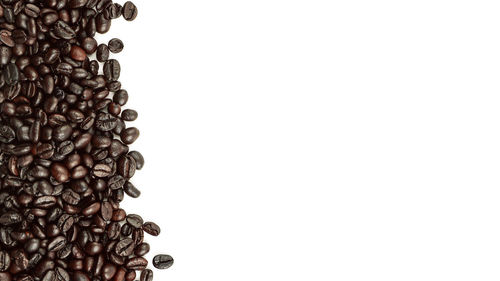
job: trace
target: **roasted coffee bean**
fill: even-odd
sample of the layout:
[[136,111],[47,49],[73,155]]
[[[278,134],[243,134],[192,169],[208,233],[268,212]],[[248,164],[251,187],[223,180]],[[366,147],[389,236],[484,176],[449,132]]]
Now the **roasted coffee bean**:
[[103,70],[105,76],[107,80],[114,81],[118,80],[120,76],[121,67],[118,61],[114,59],[109,59],[111,60],[108,60],[104,63]]
[[122,256],[127,257],[133,254],[135,246],[135,245],[133,240],[129,238],[125,238],[118,242],[115,247],[115,253],[118,255]]
[[142,229],[147,233],[153,236],[158,236],[160,233],[160,228],[156,223],[152,222],[147,222],[143,224]]
[[[0,272],[5,271],[9,268],[11,261],[11,259],[9,255],[6,251],[0,251]],[[1,277],[0,280],[2,280]]]
[[122,13],[123,17],[128,21],[132,21],[133,20],[136,18],[138,13],[137,8],[131,1],[127,1],[123,6]]
[[[95,121],[95,126],[98,130],[105,131],[110,131],[112,130],[116,127],[117,123],[117,118],[107,113],[100,113],[97,117]],[[125,136],[128,138],[133,138],[130,136]]]
[[85,50],[79,46],[73,45],[71,48],[70,54],[71,58],[77,61],[84,61],[87,57]]
[[128,153],[128,155],[135,159],[136,163],[136,168],[137,170],[141,170],[143,167],[145,162],[144,158],[140,152],[136,151],[132,151]]
[[61,249],[65,246],[67,242],[66,237],[62,236],[57,236],[51,240],[47,246],[47,250],[50,252],[51,251],[56,252],[54,251],[58,251]]
[[97,177],[103,178],[111,175],[112,171],[111,167],[105,164],[96,164],[93,169],[93,174]]
[[[145,258],[141,257],[132,257],[134,258],[130,258],[125,264],[126,269],[134,270],[144,270],[148,264],[148,262]],[[166,265],[166,259],[162,258],[163,259],[158,259],[158,266],[160,266],[166,268],[171,267]]]
[[136,111],[131,109],[125,109],[121,114],[122,119],[125,121],[135,121],[137,119],[138,115]]
[[9,211],[0,215],[0,224],[3,225],[11,225],[19,223],[22,221],[22,217],[21,214],[18,213],[13,211]]
[[6,84],[7,83],[8,85],[12,85],[18,82],[19,80],[19,71],[17,65],[13,63],[10,63],[4,68],[3,73],[3,78]]
[[103,251],[103,246],[101,243],[97,242],[90,242],[85,245],[85,252],[89,255],[93,256],[99,254]]
[[108,43],[109,52],[110,51],[113,53],[118,53],[122,51],[124,47],[124,46],[123,42],[120,39],[116,38],[112,38]]
[[136,214],[129,214],[126,218],[127,223],[128,223],[132,226],[136,228],[141,228],[143,224],[143,220],[142,217]]
[[152,281],[153,279],[153,271],[149,269],[146,269],[142,271],[140,277],[140,281]]
[[128,100],[128,93],[127,91],[122,89],[123,90],[120,90],[116,93],[114,94],[113,99],[114,102],[122,106],[126,104]]
[[128,155],[123,155],[125,156],[121,156],[118,162],[117,168],[117,172],[122,176],[127,179],[130,179],[134,175],[136,170],[136,166],[135,159]]
[[5,143],[9,143],[13,141],[16,137],[15,131],[10,127],[6,125],[0,125],[0,142]]
[[54,26],[54,34],[63,39],[71,39],[77,36],[75,32],[66,22],[60,20],[56,22]]
[[123,188],[125,193],[129,196],[133,198],[138,198],[141,194],[140,190],[137,189],[132,183],[127,181],[124,185]]
[[153,266],[159,269],[166,269],[172,266],[174,261],[172,257],[170,255],[166,255],[162,254],[163,255],[156,255],[153,259]]
[[122,131],[120,135],[120,139],[121,139],[123,143],[127,144],[131,144],[135,142],[139,136],[140,134],[139,130],[133,126]]
[[108,60],[109,56],[109,49],[107,45],[105,44],[100,44],[97,48],[97,50],[96,57],[99,62],[104,62]]
[[147,243],[141,243],[135,248],[134,253],[137,256],[142,256],[146,255],[149,251],[150,249],[150,245]]

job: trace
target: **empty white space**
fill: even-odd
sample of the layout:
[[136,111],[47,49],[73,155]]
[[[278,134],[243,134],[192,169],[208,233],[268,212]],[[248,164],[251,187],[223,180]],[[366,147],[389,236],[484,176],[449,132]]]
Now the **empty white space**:
[[341,0],[136,0],[140,15],[135,22],[116,21],[103,41],[119,36],[125,43],[124,52],[113,56],[122,62],[122,85],[130,94],[129,106],[139,112],[139,119],[133,124],[141,130],[141,138],[132,146],[144,154],[147,166],[136,174],[132,182],[144,192],[139,199],[125,199],[125,208],[159,224],[163,228],[160,237],[150,239],[152,254],[167,253],[174,256],[175,264],[171,269],[155,272],[155,280],[272,281],[280,280],[315,281],[499,281],[500,272],[500,2],[481,0]]

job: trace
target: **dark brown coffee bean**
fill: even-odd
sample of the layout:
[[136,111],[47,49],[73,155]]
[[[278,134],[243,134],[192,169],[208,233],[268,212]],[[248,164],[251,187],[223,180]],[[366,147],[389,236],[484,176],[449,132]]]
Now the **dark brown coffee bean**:
[[114,59],[109,59],[111,60],[107,60],[104,64],[103,71],[105,76],[107,80],[114,81],[118,80],[120,76],[121,69],[120,65],[118,61]]
[[51,251],[55,252],[61,249],[65,246],[67,242],[66,237],[62,236],[57,236],[51,240],[47,246],[47,250],[50,252]]
[[115,247],[115,253],[118,255],[122,256],[127,257],[133,254],[135,246],[135,245],[133,240],[129,238],[125,238],[118,242]]
[[159,269],[166,269],[172,266],[174,261],[172,257],[169,255],[156,255],[153,259],[153,266]]
[[78,46],[74,45],[71,48],[70,54],[71,58],[77,61],[84,61],[87,57],[85,50]]
[[147,233],[153,236],[157,236],[160,234],[161,230],[159,226],[156,223],[152,222],[147,222],[143,224],[142,229]]
[[108,43],[109,52],[110,51],[113,53],[118,53],[122,51],[124,47],[124,46],[123,42],[120,39],[116,38],[112,38]]
[[[130,258],[125,264],[125,266],[127,269],[134,270],[144,270],[148,264],[148,262],[145,258],[141,257],[132,257],[134,258]],[[165,263],[164,259],[160,259],[162,260],[157,264],[160,266],[166,266],[166,261]]]
[[131,144],[135,142],[139,136],[140,134],[139,130],[138,129],[134,127],[131,127],[126,129],[121,132],[120,137],[123,143],[127,144]]
[[140,281],[152,281],[153,279],[153,271],[149,269],[146,269],[142,271],[140,277]]
[[131,1],[127,1],[123,6],[122,13],[123,17],[128,21],[130,21],[134,20],[137,16],[138,13],[137,8]]
[[112,168],[105,164],[96,164],[93,169],[93,174],[97,177],[102,177],[100,178],[107,177],[110,175],[111,175],[112,170]]
[[140,190],[137,189],[132,183],[127,181],[124,185],[123,188],[125,193],[129,196],[133,198],[138,198],[141,194]]
[[75,32],[68,24],[63,21],[57,21],[54,26],[54,33],[59,37],[65,39],[71,39],[77,36]]
[[137,119],[138,115],[136,111],[131,109],[127,109],[122,112],[121,116],[124,121],[133,121]]
[[[5,251],[0,251],[0,272],[5,271],[10,267],[11,260],[9,254]],[[2,280],[1,277],[0,280]]]
[[68,181],[70,177],[70,174],[67,168],[62,164],[58,163],[54,163],[51,168],[51,173],[54,178],[59,182],[62,183]]

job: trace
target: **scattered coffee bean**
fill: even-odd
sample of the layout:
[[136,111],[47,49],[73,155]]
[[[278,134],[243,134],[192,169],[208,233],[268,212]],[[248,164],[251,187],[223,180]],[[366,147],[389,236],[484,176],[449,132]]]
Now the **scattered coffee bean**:
[[124,47],[124,46],[123,42],[120,39],[116,38],[112,38],[108,43],[109,52],[110,51],[113,53],[118,53],[122,51]]
[[161,254],[163,255],[156,255],[153,259],[153,266],[159,269],[166,269],[172,266],[174,261],[172,257],[169,255],[165,255]]

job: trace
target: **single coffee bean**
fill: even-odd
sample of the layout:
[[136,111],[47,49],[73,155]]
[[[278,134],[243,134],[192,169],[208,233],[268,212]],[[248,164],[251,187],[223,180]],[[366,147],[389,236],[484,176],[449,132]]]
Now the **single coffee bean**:
[[109,52],[110,51],[113,53],[118,53],[122,51],[124,47],[124,46],[123,42],[120,39],[116,38],[112,38],[108,43]]
[[96,57],[99,62],[104,62],[108,60],[109,56],[109,50],[108,46],[104,44],[100,44],[97,48],[97,50]]
[[162,269],[167,269],[172,266],[174,261],[172,257],[170,255],[166,255],[162,254],[160,255],[156,255],[153,259],[153,265],[155,268]]
[[140,277],[140,281],[152,281],[153,279],[153,271],[149,269],[146,269],[142,271]]
[[126,268],[132,270],[144,270],[148,264],[148,262],[145,258],[141,257],[133,257],[128,260],[125,265]]
[[128,223],[132,226],[136,228],[141,228],[143,225],[143,221],[142,217],[136,214],[129,214],[126,218],[127,223]]
[[114,59],[109,59],[111,60],[108,60],[104,63],[103,70],[105,76],[107,80],[114,81],[118,80],[120,76],[121,67],[118,61]]
[[134,127],[131,127],[126,129],[121,132],[120,137],[123,143],[127,144],[131,144],[135,142],[139,136],[140,134],[139,130],[138,129]]
[[127,181],[124,185],[123,188],[125,193],[129,196],[133,198],[138,198],[141,194],[140,190],[137,189],[131,182]]
[[[11,260],[9,254],[5,251],[0,251],[0,272],[5,271],[10,267]],[[1,277],[0,280],[2,280]]]
[[137,119],[138,115],[136,111],[131,109],[127,109],[122,112],[121,116],[124,121],[135,121]]
[[127,1],[123,6],[122,13],[123,17],[128,21],[132,21],[133,20],[136,18],[138,13],[137,8],[131,1]]
[[121,256],[127,257],[133,254],[135,246],[134,242],[133,240],[129,238],[125,238],[116,244],[115,249],[115,253]]
[[135,248],[134,253],[137,256],[143,256],[147,254],[150,250],[150,245],[147,243],[141,243]]
[[160,234],[161,230],[159,226],[156,223],[152,222],[147,222],[143,224],[142,229],[147,233],[153,236],[157,236]]
[[87,57],[85,50],[78,46],[74,45],[71,48],[70,54],[71,58],[77,61],[84,61]]

